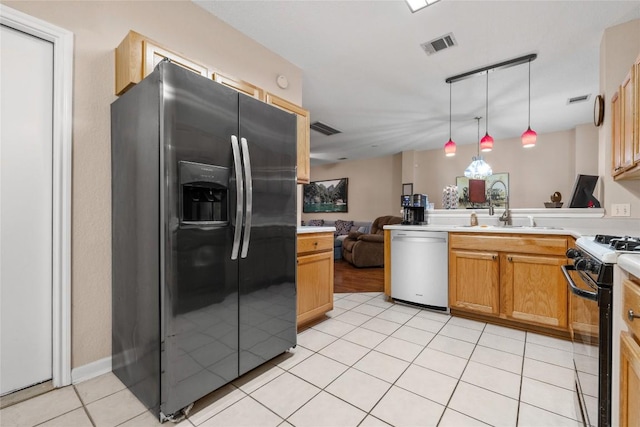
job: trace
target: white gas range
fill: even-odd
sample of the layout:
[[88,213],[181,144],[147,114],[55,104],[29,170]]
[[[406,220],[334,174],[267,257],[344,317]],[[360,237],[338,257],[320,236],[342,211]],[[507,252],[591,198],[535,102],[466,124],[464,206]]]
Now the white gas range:
[[640,237],[601,235],[584,236],[577,239],[576,244],[578,248],[582,249],[601,262],[609,264],[615,264],[617,260],[618,255],[625,253],[636,254],[640,254]]

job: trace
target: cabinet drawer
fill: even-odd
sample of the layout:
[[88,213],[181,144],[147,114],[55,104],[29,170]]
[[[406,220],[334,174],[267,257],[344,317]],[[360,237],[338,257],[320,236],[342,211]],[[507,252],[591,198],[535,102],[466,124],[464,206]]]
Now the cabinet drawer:
[[319,233],[299,234],[297,240],[298,244],[297,251],[298,254],[322,251],[333,250],[334,236],[330,231],[325,233]]
[[638,337],[640,337],[640,318],[635,318],[631,321],[628,316],[629,310],[632,310],[636,316],[640,316],[640,285],[630,280],[626,279],[623,283],[624,288],[623,291],[623,306],[622,315],[630,330],[634,334]]
[[473,250],[528,253],[543,255],[565,255],[568,246],[566,237],[562,236],[546,237],[542,237],[538,235],[522,234],[494,234],[478,236],[477,234],[450,233],[450,248]]

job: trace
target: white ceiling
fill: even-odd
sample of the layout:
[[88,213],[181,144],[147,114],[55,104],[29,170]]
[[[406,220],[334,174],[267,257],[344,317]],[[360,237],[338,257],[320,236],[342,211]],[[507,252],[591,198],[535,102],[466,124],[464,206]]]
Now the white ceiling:
[[[640,1],[528,1],[444,0],[412,14],[403,0],[369,1],[279,1],[215,1],[193,0],[202,7],[303,70],[303,106],[310,110],[312,121],[320,121],[343,132],[329,137],[311,130],[311,164],[332,163],[342,158],[353,159],[383,156],[407,150],[440,149],[449,138],[449,87],[445,78],[535,52],[539,57],[531,63],[531,127],[540,134],[570,129],[592,121],[594,99],[599,87],[599,46],[604,29],[640,17]],[[526,64],[489,73],[489,133],[497,140],[518,137],[527,127],[528,68]],[[486,76],[479,76],[452,84],[452,138],[458,145],[477,144],[477,116],[485,117]],[[428,56],[419,45],[451,31],[459,46]],[[587,102],[568,105],[567,98],[590,94]],[[483,118],[480,127],[483,136],[485,123]]]

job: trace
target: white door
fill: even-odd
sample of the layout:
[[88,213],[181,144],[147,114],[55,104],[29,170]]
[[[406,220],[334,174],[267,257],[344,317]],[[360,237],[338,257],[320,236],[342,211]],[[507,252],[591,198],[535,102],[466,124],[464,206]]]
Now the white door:
[[52,378],[52,207],[53,75],[53,43],[2,25],[0,37],[0,282],[0,394],[5,394]]

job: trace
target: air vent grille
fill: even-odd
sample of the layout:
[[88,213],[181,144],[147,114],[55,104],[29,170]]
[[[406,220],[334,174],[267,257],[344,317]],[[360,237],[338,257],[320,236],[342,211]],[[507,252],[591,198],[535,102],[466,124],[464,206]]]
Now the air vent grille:
[[590,96],[590,94],[586,94],[588,95],[585,95],[569,98],[567,104],[572,104],[582,102],[589,100]]
[[451,47],[457,46],[457,43],[453,34],[454,33],[449,33],[442,36],[427,42],[420,45],[429,56],[433,54]]
[[325,124],[321,122],[316,121],[310,125],[311,129],[328,136],[340,133],[342,132]]

